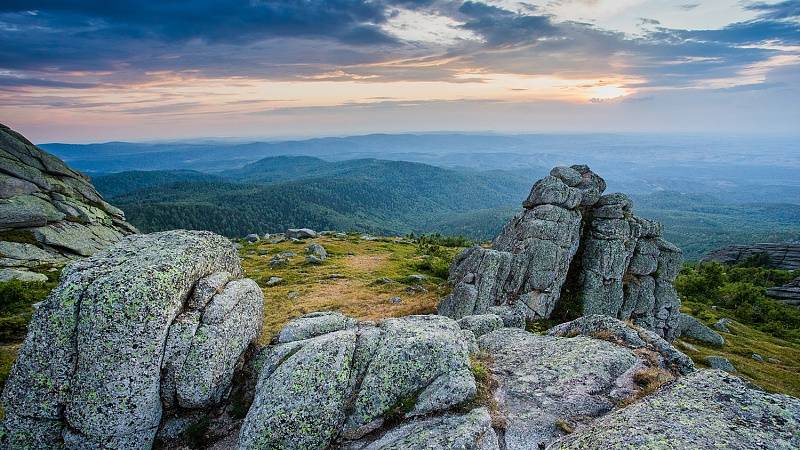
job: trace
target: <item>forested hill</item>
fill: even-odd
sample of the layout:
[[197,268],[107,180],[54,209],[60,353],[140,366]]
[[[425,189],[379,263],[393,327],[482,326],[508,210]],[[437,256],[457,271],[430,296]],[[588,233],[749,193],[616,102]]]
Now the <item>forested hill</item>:
[[[289,227],[306,226],[322,229],[354,230],[381,233],[424,232],[431,221],[464,212],[504,206],[518,206],[527,193],[536,176],[527,177],[499,171],[480,172],[451,170],[417,163],[368,159],[330,163],[313,158],[279,157],[261,161],[238,171],[225,173],[226,178],[247,181],[243,183],[217,180],[170,183],[152,183],[151,187],[111,197],[112,202],[123,209],[130,221],[144,231],[178,228],[207,229],[231,236],[239,236],[253,232],[282,231]],[[164,182],[170,178],[159,174],[153,177]],[[117,174],[118,179],[127,179],[127,175]]]
[[[306,226],[316,228],[391,234],[412,232],[462,235],[476,239],[490,239],[514,213],[540,173],[533,171],[476,171],[447,169],[419,163],[365,159],[330,162],[307,156],[284,156],[267,158],[238,169],[220,173],[219,177],[192,171],[125,172],[95,178],[96,187],[114,204],[122,208],[131,222],[145,232],[178,228],[207,229],[230,236],[279,231],[291,227]],[[695,259],[709,250],[729,244],[761,242],[780,242],[800,239],[800,206],[786,203],[738,203],[707,194],[667,192],[633,196],[637,214],[664,222],[668,239],[682,247],[688,259]]]
[[180,182],[210,182],[223,181],[219,177],[201,172],[189,170],[175,170],[173,171],[130,171],[92,177],[92,181],[96,188],[107,198],[111,198],[148,188],[172,184]]

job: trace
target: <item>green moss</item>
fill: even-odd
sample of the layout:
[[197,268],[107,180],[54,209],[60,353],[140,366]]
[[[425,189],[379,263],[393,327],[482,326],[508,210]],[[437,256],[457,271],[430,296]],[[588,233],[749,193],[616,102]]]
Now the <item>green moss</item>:
[[38,242],[31,231],[23,229],[17,229],[13,230],[4,231],[0,232],[0,241],[6,241],[13,242],[30,244],[38,246]]
[[526,331],[536,334],[542,334],[551,328],[563,322],[553,319],[541,319],[543,320],[526,321]]
[[192,448],[205,448],[207,443],[206,434],[210,425],[210,417],[204,416],[189,426],[184,433],[185,438]]

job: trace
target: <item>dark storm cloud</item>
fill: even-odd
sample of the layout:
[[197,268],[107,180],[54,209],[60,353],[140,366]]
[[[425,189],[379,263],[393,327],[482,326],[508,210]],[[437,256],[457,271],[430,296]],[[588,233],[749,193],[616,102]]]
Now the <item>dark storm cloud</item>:
[[467,19],[462,28],[475,32],[485,38],[488,44],[495,45],[512,44],[527,41],[535,40],[539,38],[556,34],[557,30],[551,23],[549,16],[520,14],[501,8],[474,1],[465,1],[458,10]]
[[[0,12],[32,17],[38,23],[54,29],[65,28],[78,33],[98,33],[105,37],[115,36],[142,39],[154,39],[168,42],[200,39],[209,42],[226,42],[243,43],[275,36],[323,36],[354,43],[373,43],[377,39],[390,42],[392,38],[380,32],[374,25],[386,21],[388,3],[360,0],[275,0],[265,1],[235,0],[222,2],[213,0],[142,1],[88,1],[84,0],[60,1],[10,1],[0,3]],[[400,2],[405,4],[426,2]]]
[[[0,1],[0,69],[15,75],[0,77],[0,89],[47,87],[56,88],[90,87],[97,83],[121,85],[147,80],[153,71],[190,72],[209,77],[239,76],[275,79],[307,79],[327,73],[342,73],[337,79],[352,77],[372,81],[413,80],[455,80],[452,75],[469,68],[530,75],[542,74],[572,76],[620,72],[646,79],[646,86],[685,86],[704,79],[730,76],[748,65],[763,61],[776,54],[775,50],[747,47],[767,41],[788,44],[800,44],[800,24],[790,19],[798,16],[800,1],[787,1],[776,4],[753,3],[746,7],[760,14],[756,19],[713,30],[685,30],[658,28],[636,37],[579,22],[557,22],[531,4],[514,11],[476,1],[436,0],[239,0],[224,2],[205,0],[144,1]],[[446,47],[442,44],[405,42],[380,28],[395,15],[398,7],[434,13],[451,18],[483,40],[461,41]],[[424,60],[438,58],[450,62],[430,65],[379,65],[388,60]],[[624,54],[624,69],[613,62]],[[692,10],[697,4],[688,2],[680,7]],[[644,19],[649,26],[657,25],[657,19]]]

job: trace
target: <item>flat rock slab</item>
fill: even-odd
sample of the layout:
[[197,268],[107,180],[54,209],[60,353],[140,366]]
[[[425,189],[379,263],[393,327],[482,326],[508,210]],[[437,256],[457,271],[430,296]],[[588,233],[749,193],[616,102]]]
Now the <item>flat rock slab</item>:
[[559,422],[569,423],[572,427],[611,411],[617,402],[632,393],[630,377],[643,362],[632,350],[604,341],[581,336],[570,338],[536,335],[520,329],[505,328],[486,334],[479,339],[479,347],[493,359],[490,370],[498,385],[495,395],[501,413],[506,419],[507,425],[504,438],[505,450],[524,450],[541,448],[566,434]]
[[743,449],[800,449],[800,399],[760,391],[738,378],[717,370],[702,370],[681,378],[667,387],[629,406],[615,411],[551,445],[548,449],[636,449],[640,448],[681,449],[687,448],[708,449],[730,448]]

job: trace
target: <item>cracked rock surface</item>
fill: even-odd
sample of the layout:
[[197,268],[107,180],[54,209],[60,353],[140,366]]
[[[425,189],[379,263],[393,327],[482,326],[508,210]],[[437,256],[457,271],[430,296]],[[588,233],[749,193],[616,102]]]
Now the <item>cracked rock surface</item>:
[[118,241],[124,236],[138,231],[126,221],[122,211],[107,203],[92,185],[87,177],[67,166],[63,161],[39,148],[22,136],[4,125],[0,124],[0,267],[13,268],[24,275],[30,269],[51,265],[62,266],[70,260],[91,255]]
[[625,408],[619,409],[551,445],[548,449],[645,448],[657,448],[670,449],[689,448],[793,449],[800,448],[800,400],[786,395],[771,394],[755,389],[742,380],[718,370],[701,370],[681,378],[672,384]]
[[448,279],[455,289],[438,305],[438,313],[458,320],[466,316],[485,314],[499,306],[507,307],[526,320],[549,319],[561,301],[588,314],[603,314],[623,320],[631,320],[638,325],[652,330],[668,340],[673,340],[677,335],[680,302],[672,284],[682,264],[682,253],[677,247],[662,239],[661,224],[633,216],[633,203],[624,193],[603,194],[607,183],[583,164],[569,167],[557,167],[534,185],[520,212],[503,229],[488,248],[476,246],[465,250],[454,259]]
[[[618,320],[603,316],[592,316],[600,320],[567,323],[545,335],[536,335],[520,329],[505,328],[487,334],[478,339],[480,350],[491,358],[490,370],[498,385],[494,395],[500,414],[505,420],[505,428],[502,434],[502,449],[515,450],[543,448],[566,434],[570,430],[592,422],[595,418],[605,415],[627,399],[635,396],[640,389],[635,380],[638,373],[648,370],[659,370],[670,379],[679,373],[669,359],[660,355],[658,344],[649,346],[635,331]],[[653,333],[643,330],[648,337],[677,353],[668,343]]]
[[[228,239],[209,232],[173,231],[126,237],[109,249],[66,266],[59,285],[36,311],[3,393],[6,444],[12,448],[150,448],[164,410],[178,404],[186,408],[208,406],[222,399],[230,385],[235,364],[260,332],[263,310],[263,294],[252,280],[243,279],[238,255]],[[211,291],[202,287],[214,280]]]
[[[345,448],[418,448],[402,446],[421,438],[417,430],[424,426],[428,434],[439,427],[445,435],[435,434],[441,442],[475,442],[481,438],[491,439],[485,411],[452,415],[458,406],[472,400],[476,393],[476,384],[470,369],[470,345],[455,320],[440,316],[411,316],[377,322],[357,322],[335,313],[314,313],[289,322],[275,345],[270,348],[259,376],[255,398],[239,433],[239,449],[281,448],[327,448],[333,445]],[[436,419],[415,419],[418,415]]]

